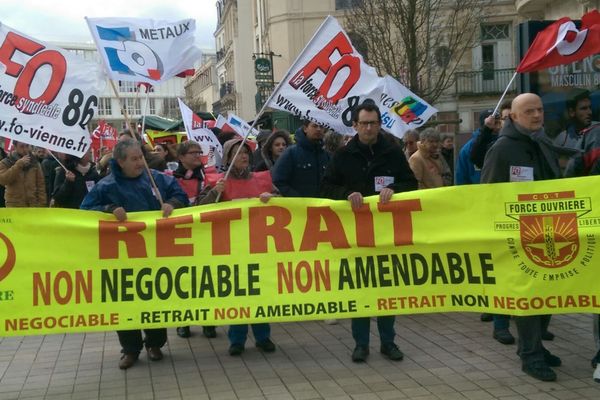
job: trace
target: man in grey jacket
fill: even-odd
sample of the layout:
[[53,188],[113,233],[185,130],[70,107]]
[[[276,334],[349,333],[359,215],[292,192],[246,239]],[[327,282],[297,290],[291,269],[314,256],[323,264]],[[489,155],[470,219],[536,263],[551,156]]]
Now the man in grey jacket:
[[[486,154],[481,176],[481,183],[534,181],[560,178],[560,170],[555,148],[544,133],[543,125],[544,115],[542,102],[539,96],[531,93],[525,93],[518,96],[513,100],[510,115],[501,131],[498,139]],[[551,354],[542,344],[542,333],[548,325],[550,320],[550,315],[535,315],[537,316],[515,317],[519,337],[518,354],[522,361],[522,370],[530,376],[543,381],[556,381],[556,373],[549,367],[557,367],[561,365],[561,359]]]

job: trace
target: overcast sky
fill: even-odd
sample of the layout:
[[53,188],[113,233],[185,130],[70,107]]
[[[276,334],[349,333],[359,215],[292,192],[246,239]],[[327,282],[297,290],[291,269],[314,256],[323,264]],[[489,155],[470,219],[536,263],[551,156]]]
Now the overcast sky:
[[191,18],[196,19],[196,34],[198,45],[202,50],[215,49],[214,33],[217,21],[215,0],[61,0],[57,1],[47,0],[0,0],[2,11],[0,15],[0,21],[14,29],[42,41],[53,42],[91,42],[92,39],[84,17],[138,17],[167,20],[177,20]]

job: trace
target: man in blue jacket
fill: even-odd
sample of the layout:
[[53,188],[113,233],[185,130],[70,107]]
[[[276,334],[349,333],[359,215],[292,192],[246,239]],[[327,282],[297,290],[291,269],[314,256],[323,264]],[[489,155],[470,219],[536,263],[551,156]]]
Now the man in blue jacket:
[[288,148],[279,158],[275,164],[272,173],[273,183],[284,197],[319,197],[319,190],[322,178],[330,158],[329,154],[323,148],[323,138],[325,134],[325,130],[322,126],[306,119],[301,127],[295,133],[296,144]]
[[[154,170],[150,171],[164,202],[162,206],[156,196],[145,168],[143,156],[140,144],[133,139],[125,139],[117,143],[113,151],[113,158],[111,162],[111,174],[100,180],[86,196],[83,201],[80,208],[86,210],[95,210],[111,213],[120,221],[127,221],[127,213],[131,212],[155,210],[162,210],[163,217],[168,217],[174,209],[188,205],[188,197],[173,177],[162,174]],[[161,348],[167,341],[167,332],[165,328],[143,330],[146,338],[142,339],[141,330],[123,330],[117,331],[123,354],[119,363],[119,369],[129,369],[137,360],[141,350],[145,344],[149,360],[157,361],[163,358]]]

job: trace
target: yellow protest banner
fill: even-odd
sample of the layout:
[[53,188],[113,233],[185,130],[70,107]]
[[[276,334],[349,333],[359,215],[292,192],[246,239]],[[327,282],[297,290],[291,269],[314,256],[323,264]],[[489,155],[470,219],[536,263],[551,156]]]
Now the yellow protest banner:
[[176,210],[170,218],[162,218],[159,212],[130,213],[127,222],[117,222],[111,214],[87,211],[51,209],[1,209],[0,214],[0,336],[192,325],[214,325],[266,321],[274,322],[412,313],[466,311],[524,315],[531,314],[589,312],[600,313],[600,267],[598,245],[600,230],[600,188],[597,177],[553,181],[453,187],[397,194],[388,204],[378,204],[376,197],[369,198],[361,210],[352,211],[347,201],[273,198],[266,204],[254,199]]

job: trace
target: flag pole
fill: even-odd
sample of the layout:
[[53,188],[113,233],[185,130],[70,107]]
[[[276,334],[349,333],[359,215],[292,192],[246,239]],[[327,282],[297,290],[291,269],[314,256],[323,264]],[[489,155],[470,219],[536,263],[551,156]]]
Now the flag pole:
[[145,86],[146,91],[146,95],[144,107],[142,117],[142,121],[140,137],[141,135],[142,139],[145,131],[145,122],[149,100],[149,89],[151,89],[147,86]]
[[122,101],[115,84],[113,80],[109,78],[110,83],[112,87],[114,93],[118,100],[121,112],[125,119],[127,125],[130,131],[132,131],[134,137],[139,136],[136,129],[134,129],[133,124],[132,126],[131,120],[125,106]]
[[518,73],[516,70],[509,82],[504,91],[495,108],[492,115],[496,115],[501,104],[505,97],[508,90],[512,84],[518,74]]
[[[162,208],[164,204],[162,196],[159,190],[151,173],[151,171],[146,161],[145,157],[143,157],[145,169],[147,173],[158,200]],[[146,100],[143,108],[142,115],[142,123],[140,137],[143,146],[143,137],[145,126],[145,120],[149,99],[149,87],[145,87],[146,91]],[[138,95],[139,93],[139,86],[138,88]]]
[[[111,85],[119,103],[121,111],[126,121],[126,123],[130,130],[133,134],[139,141],[141,146],[143,145],[143,141],[141,137],[137,132],[137,129],[132,129],[133,127],[130,119],[126,109],[123,104],[117,90],[113,80],[109,79]],[[151,185],[156,196],[160,204],[161,209],[164,203],[160,192],[154,180],[150,169],[148,165],[145,157],[143,157],[144,166],[149,178]],[[143,115],[143,121],[146,115]],[[144,111],[145,113],[145,106]]]
[[[264,112],[267,106],[283,84],[287,81],[291,73],[298,62],[307,50],[308,46],[318,35],[333,17],[329,16],[326,19],[315,32],[303,50],[298,55],[284,76],[279,82],[271,94],[265,102],[256,116],[249,130],[244,137],[236,152],[230,162],[230,164],[223,179],[227,180],[235,159],[239,155],[240,150],[247,140],[249,134],[255,126],[257,122]],[[216,199],[216,203],[219,201],[221,193],[219,193]]]
[[68,170],[59,159],[55,156],[51,150],[48,150],[48,151],[50,154],[63,169],[64,169],[66,173]]

